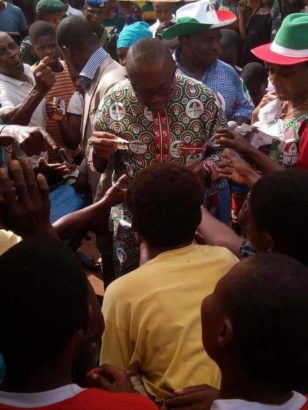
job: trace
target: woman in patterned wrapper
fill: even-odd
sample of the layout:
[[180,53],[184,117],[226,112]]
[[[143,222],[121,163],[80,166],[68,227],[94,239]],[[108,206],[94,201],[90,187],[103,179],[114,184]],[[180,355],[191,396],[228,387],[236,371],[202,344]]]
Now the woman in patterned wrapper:
[[216,142],[227,148],[232,148],[244,155],[247,160],[255,164],[260,171],[270,172],[288,167],[308,168],[308,32],[308,13],[295,13],[286,17],[273,43],[258,47],[252,50],[255,55],[267,63],[269,71],[269,78],[275,90],[265,95],[263,99],[253,114],[252,122],[253,126],[251,144],[238,134],[230,131],[221,131],[216,136]]

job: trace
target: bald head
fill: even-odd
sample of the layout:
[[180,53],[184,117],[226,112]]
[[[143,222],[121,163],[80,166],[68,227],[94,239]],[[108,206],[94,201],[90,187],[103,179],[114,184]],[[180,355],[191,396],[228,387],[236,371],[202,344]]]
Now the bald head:
[[126,67],[129,74],[133,70],[143,70],[152,67],[156,67],[161,68],[169,65],[173,66],[174,62],[171,54],[168,48],[163,42],[157,39],[153,39],[145,38],[132,45],[128,52],[126,60]]
[[131,46],[128,52],[126,62],[126,70],[132,86],[138,98],[139,102],[143,104],[149,109],[154,112],[159,112],[164,110],[168,105],[173,95],[175,86],[175,76],[176,66],[169,50],[159,39],[143,39]]
[[58,45],[62,48],[63,46],[70,49],[75,49],[80,50],[90,48],[94,45],[98,45],[98,41],[91,27],[83,17],[77,16],[69,16],[60,23],[57,30],[57,39]]

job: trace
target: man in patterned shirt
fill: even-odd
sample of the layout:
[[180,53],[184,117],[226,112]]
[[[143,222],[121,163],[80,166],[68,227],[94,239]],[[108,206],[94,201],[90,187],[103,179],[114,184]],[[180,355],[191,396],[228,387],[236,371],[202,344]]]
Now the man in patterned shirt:
[[[131,47],[127,56],[126,67],[129,79],[117,84],[105,94],[94,122],[95,133],[92,137],[94,163],[100,172],[114,168],[112,179],[116,180],[124,173],[131,179],[141,170],[156,162],[170,162],[188,166],[200,175],[204,183],[215,171],[215,163],[218,159],[217,153],[218,147],[213,146],[214,135],[217,129],[226,126],[226,119],[214,93],[203,84],[176,72],[176,66],[168,49],[159,39],[142,39]],[[113,226],[116,269],[117,274],[128,272],[138,266],[138,249],[131,227],[130,214],[124,205],[112,208],[111,219]],[[117,137],[127,140],[126,149],[118,148]]]

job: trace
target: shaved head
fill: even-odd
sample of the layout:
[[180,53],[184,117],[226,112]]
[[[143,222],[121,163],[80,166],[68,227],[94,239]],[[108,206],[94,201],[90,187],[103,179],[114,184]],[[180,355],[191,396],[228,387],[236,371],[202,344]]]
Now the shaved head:
[[175,77],[176,65],[169,50],[163,42],[157,39],[143,39],[132,45],[128,52],[126,60],[126,69],[133,88],[138,98],[139,102],[143,104],[152,111],[157,112],[163,111],[168,105],[173,95],[175,84]]
[[93,46],[94,43],[98,45],[98,41],[91,27],[83,17],[77,16],[69,16],[62,21],[59,26],[57,30],[57,41],[60,47],[64,46],[70,49],[84,49]]
[[175,65],[171,54],[167,46],[161,41],[157,39],[153,39],[145,38],[147,39],[142,39],[131,46],[127,54],[126,65],[127,71],[131,71],[133,69],[143,69],[147,67],[159,67],[161,68],[166,65]]
[[57,30],[57,42],[67,63],[73,67],[79,74],[91,56],[99,47],[99,42],[91,27],[87,22],[85,18],[78,16],[69,16],[61,22]]

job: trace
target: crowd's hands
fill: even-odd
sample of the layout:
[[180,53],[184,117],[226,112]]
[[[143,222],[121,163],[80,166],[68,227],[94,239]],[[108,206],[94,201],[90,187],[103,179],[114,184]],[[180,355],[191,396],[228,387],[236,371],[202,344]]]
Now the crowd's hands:
[[55,114],[59,113],[58,112],[58,110],[57,105],[55,101],[46,101],[45,104],[46,109],[46,113],[49,119],[54,119]]
[[101,201],[108,204],[111,207],[125,202],[127,191],[130,181],[127,175],[122,175],[113,186],[110,187],[106,192]]
[[225,149],[221,155],[221,160],[217,168],[217,178],[227,178],[233,181],[234,183],[247,186],[251,188],[254,184],[260,177],[260,176],[252,166],[243,159],[242,159],[238,153],[232,150]]
[[65,164],[63,163],[47,163],[49,162],[45,159],[47,158],[40,158],[38,162],[39,166],[43,167],[47,167],[57,172],[57,174],[63,176],[68,174],[73,171]]
[[114,366],[105,364],[99,367],[93,369],[87,373],[87,381],[90,386],[98,388],[112,392],[125,392],[132,393],[136,392],[131,381],[130,377],[125,370],[118,368]]
[[34,88],[35,89],[39,92],[45,96],[55,83],[56,79],[55,74],[49,66],[51,62],[50,61],[49,57],[45,57],[42,61],[38,62],[40,63],[34,67],[33,72],[36,82],[36,84]]
[[195,174],[200,180],[203,185],[205,184],[206,186],[209,182],[210,176],[208,172],[206,170],[201,160],[196,160],[187,164],[186,167],[187,168]]
[[248,153],[251,149],[251,145],[247,140],[247,139],[240,134],[227,128],[225,129],[219,129],[216,131],[215,138],[215,142],[224,148],[230,148],[242,154],[244,154]]
[[208,410],[211,408],[213,401],[217,399],[219,395],[219,391],[213,387],[206,385],[200,385],[198,386],[184,388],[183,390],[175,392],[176,396],[173,398],[165,401],[165,405],[168,410],[178,409],[181,410]]
[[0,168],[0,218],[2,226],[6,229],[11,230],[24,238],[38,233],[47,232],[55,235],[52,227],[49,221],[50,205],[48,194],[48,185],[43,175],[39,174],[35,176],[30,159],[25,159],[20,161],[14,160],[9,162],[8,167],[8,171],[4,168]]
[[104,160],[108,160],[118,149],[118,144],[116,143],[117,137],[117,136],[111,133],[107,132],[101,132],[95,131],[92,136],[91,139],[93,145],[94,153],[99,157]]
[[33,127],[14,125],[6,125],[3,129],[0,137],[0,141],[2,144],[2,135],[8,138],[11,136],[12,142],[17,142],[21,149],[27,156],[38,155],[43,151],[49,150],[56,150],[57,148],[55,141],[52,138],[42,127]]

